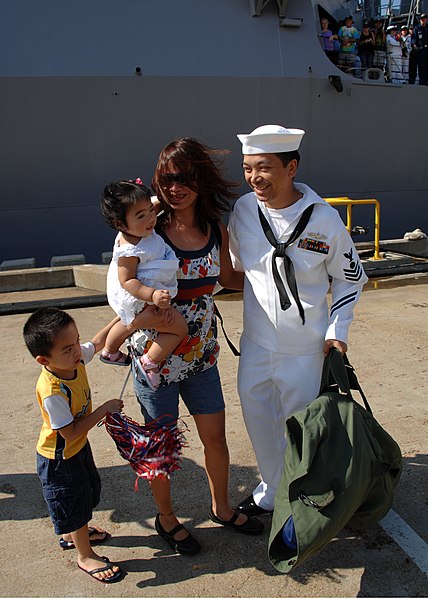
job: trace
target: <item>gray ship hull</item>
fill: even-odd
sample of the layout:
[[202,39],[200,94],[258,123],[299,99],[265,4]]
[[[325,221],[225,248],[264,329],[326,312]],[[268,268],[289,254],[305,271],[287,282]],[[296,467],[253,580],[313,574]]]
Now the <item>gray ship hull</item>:
[[[425,202],[428,196],[424,146],[428,87],[365,82],[342,73],[324,55],[318,41],[318,11],[311,1],[288,1],[287,15],[304,19],[300,28],[281,27],[277,4],[271,1],[259,17],[252,17],[248,1],[180,2],[156,0],[138,3],[122,2],[143,24],[138,40],[121,27],[113,28],[115,7],[113,2],[94,2],[104,9],[101,25],[93,22],[93,40],[71,46],[63,45],[47,64],[46,57],[52,46],[37,51],[34,63],[23,61],[22,52],[12,58],[12,36],[3,41],[7,60],[0,70],[2,176],[0,214],[2,226],[0,261],[36,256],[37,266],[49,265],[52,255],[84,254],[87,262],[100,263],[102,252],[110,251],[114,234],[102,221],[97,203],[103,186],[112,179],[140,177],[149,184],[160,149],[175,137],[192,136],[213,147],[231,150],[223,164],[233,179],[242,181],[240,145],[235,134],[249,131],[265,122],[305,129],[298,177],[325,197],[377,198],[381,203],[381,238],[398,238],[417,227],[427,229]],[[28,53],[36,42],[35,33],[42,28],[41,7],[52,8],[55,2],[20,3],[20,10],[11,2],[3,2],[10,21],[35,17],[31,35],[26,41]],[[373,229],[373,209],[369,206],[354,209],[354,222]],[[114,57],[105,44],[100,51],[95,42],[109,31],[116,40]],[[78,7],[85,5],[77,1],[68,17],[70,30],[79,23]],[[329,81],[329,75],[340,75],[344,91],[338,93]],[[131,14],[120,17],[132,23]],[[110,23],[110,29],[103,29],[104,20]],[[140,66],[141,74],[134,73],[135,66]]]

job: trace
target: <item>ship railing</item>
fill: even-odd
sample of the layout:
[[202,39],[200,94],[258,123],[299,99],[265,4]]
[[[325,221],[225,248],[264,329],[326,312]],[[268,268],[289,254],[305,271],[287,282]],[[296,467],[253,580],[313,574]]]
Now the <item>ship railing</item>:
[[417,20],[417,16],[421,11],[421,0],[407,0],[408,6],[405,8],[402,1],[396,0],[387,0],[383,1],[375,0],[364,1],[358,3],[362,6],[357,10],[361,12],[362,17],[365,21],[371,18],[379,17],[384,20],[384,28],[391,24],[412,26]]
[[362,76],[362,70],[361,66],[357,67],[338,66],[339,69],[343,72],[347,74],[351,75],[356,78],[361,78]]
[[332,197],[330,198],[324,198],[326,202],[334,206],[345,205],[347,214],[346,227],[349,233],[351,234],[352,226],[352,210],[353,206],[357,206],[370,204],[374,204],[375,209],[374,216],[374,249],[373,260],[377,260],[381,259],[379,251],[380,245],[380,204],[378,200],[373,198],[367,199],[351,199],[347,197]]

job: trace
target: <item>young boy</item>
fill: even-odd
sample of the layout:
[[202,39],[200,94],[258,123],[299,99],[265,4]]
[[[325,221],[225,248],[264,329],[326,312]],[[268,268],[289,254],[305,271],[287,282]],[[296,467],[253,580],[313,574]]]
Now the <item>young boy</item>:
[[92,411],[91,396],[85,366],[103,346],[108,332],[118,319],[114,319],[89,342],[81,345],[78,330],[72,316],[56,308],[40,308],[28,318],[23,331],[25,343],[31,354],[42,367],[36,389],[37,399],[42,413],[43,423],[37,446],[37,470],[42,486],[44,496],[56,534],[61,535],[60,544],[64,549],[76,547],[78,567],[95,579],[105,583],[113,583],[121,579],[123,574],[119,567],[94,552],[91,545],[105,541],[110,536],[107,532],[87,526],[92,517],[92,510],[100,501],[101,481],[93,460],[87,434],[107,413],[122,411],[123,400],[111,399]]

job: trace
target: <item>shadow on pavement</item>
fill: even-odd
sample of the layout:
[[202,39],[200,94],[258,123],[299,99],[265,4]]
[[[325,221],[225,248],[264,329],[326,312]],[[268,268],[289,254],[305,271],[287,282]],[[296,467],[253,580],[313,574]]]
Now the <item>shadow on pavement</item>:
[[[324,549],[288,576],[278,573],[267,559],[267,545],[270,527],[270,516],[264,516],[265,530],[260,537],[249,537],[213,524],[208,519],[210,497],[204,469],[189,459],[184,458],[181,470],[173,478],[173,495],[177,513],[203,546],[201,553],[191,558],[176,555],[154,531],[153,520],[156,512],[147,481],[140,480],[138,492],[134,492],[135,475],[128,465],[99,468],[103,483],[102,501],[96,510],[111,510],[111,521],[119,524],[136,522],[146,530],[140,535],[114,535],[108,542],[108,546],[129,548],[131,556],[121,562],[126,571],[141,573],[142,579],[136,586],[143,588],[173,584],[209,574],[219,574],[247,568],[255,568],[268,577],[284,577],[284,593],[291,580],[304,586],[322,579],[337,583],[342,593],[347,570],[363,568],[359,597],[386,597],[421,596],[416,589],[423,588],[425,577],[388,535],[378,525],[362,533],[345,529]],[[0,519],[16,521],[47,518],[47,510],[41,494],[40,484],[35,473],[0,474]],[[408,498],[419,503],[420,513],[426,513],[428,455],[418,454],[404,458],[403,476],[397,489],[394,509],[422,536],[416,525],[410,522],[405,511]],[[250,493],[256,482],[257,473],[254,468],[231,464],[230,484],[232,504],[236,504]],[[132,558],[138,548],[150,548],[153,552],[150,557]],[[392,569],[393,575],[382,575]],[[378,566],[384,561],[384,568]],[[210,595],[208,587],[206,596]]]

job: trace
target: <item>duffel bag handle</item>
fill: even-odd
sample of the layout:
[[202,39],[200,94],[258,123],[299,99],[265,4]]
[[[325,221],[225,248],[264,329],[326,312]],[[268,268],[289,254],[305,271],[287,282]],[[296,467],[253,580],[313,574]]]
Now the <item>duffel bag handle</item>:
[[346,352],[343,356],[338,348],[332,347],[324,360],[320,389],[320,395],[326,391],[332,385],[337,384],[340,390],[348,395],[352,400],[351,388],[358,390],[363,400],[364,405],[368,412],[372,414],[372,411],[365,395],[358,381],[356,374],[347,357]]
[[351,396],[350,385],[343,357],[339,349],[332,347],[324,360],[322,375],[321,379],[320,394],[326,391],[328,387],[334,384],[337,384],[341,391]]

